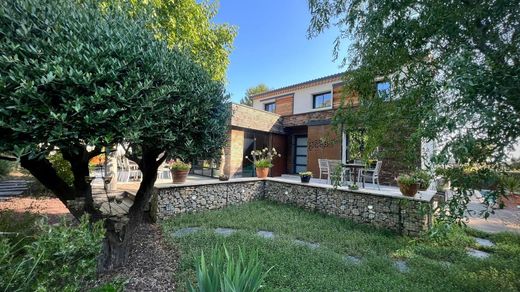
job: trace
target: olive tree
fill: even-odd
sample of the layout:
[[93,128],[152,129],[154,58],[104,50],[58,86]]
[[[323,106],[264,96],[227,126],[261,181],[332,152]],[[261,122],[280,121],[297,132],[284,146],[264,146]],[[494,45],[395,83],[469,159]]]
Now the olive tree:
[[[229,113],[223,84],[213,80],[209,74],[183,54],[168,47],[166,43],[155,38],[154,33],[147,29],[148,20],[143,16],[129,18],[122,9],[107,9],[100,11],[96,1],[33,0],[3,1],[0,6],[0,150],[3,159],[16,159],[61,200],[76,217],[88,212],[93,220],[106,219],[107,234],[100,268],[110,269],[126,262],[127,246],[134,229],[142,220],[145,206],[149,201],[159,165],[169,158],[193,159],[198,158],[218,158],[225,141]],[[127,224],[108,218],[94,205],[91,186],[85,178],[89,175],[88,160],[119,143],[129,146],[128,157],[139,165],[143,178],[126,220]],[[57,148],[70,163],[74,181],[72,187],[62,180],[46,157]]]

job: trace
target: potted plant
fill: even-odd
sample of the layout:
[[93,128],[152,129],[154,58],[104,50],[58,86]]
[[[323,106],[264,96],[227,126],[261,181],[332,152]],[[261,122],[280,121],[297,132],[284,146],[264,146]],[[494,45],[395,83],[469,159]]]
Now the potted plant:
[[304,172],[300,172],[299,175],[302,183],[309,183],[312,176],[312,172],[308,171]]
[[418,171],[414,172],[413,176],[417,181],[419,185],[418,189],[421,191],[423,191],[427,190],[430,184],[431,176],[427,171],[423,170],[416,170]]
[[268,176],[269,170],[273,165],[272,162],[275,157],[280,157],[281,155],[277,153],[275,148],[270,149],[266,148],[260,150],[253,150],[251,153],[253,159],[251,160],[248,156],[244,157],[253,163],[256,169],[256,173],[258,178],[265,178]]
[[410,175],[399,175],[396,179],[397,182],[399,186],[400,190],[403,195],[412,197],[416,194],[418,190],[419,184],[414,176]]
[[170,168],[172,175],[172,179],[174,184],[180,184],[185,182],[188,174],[191,168],[191,164],[182,162],[181,160],[177,159],[170,164]]

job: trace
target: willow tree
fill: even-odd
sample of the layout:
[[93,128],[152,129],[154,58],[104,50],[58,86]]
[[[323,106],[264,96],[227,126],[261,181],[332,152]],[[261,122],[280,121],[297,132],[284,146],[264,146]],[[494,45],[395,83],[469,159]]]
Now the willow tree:
[[[487,164],[493,166],[500,165],[507,153],[520,137],[520,38],[520,1],[500,0],[425,1],[357,0],[308,0],[312,18],[308,33],[312,37],[332,26],[338,27],[340,31],[334,46],[334,56],[342,59],[348,70],[345,88],[347,94],[355,92],[361,98],[359,107],[340,111],[335,118],[336,123],[344,124],[348,128],[364,128],[371,143],[375,145],[404,137],[401,133],[410,133],[408,139],[401,139],[400,143],[410,152],[422,141],[436,141],[441,147],[438,163],[452,158],[460,165]],[[390,94],[383,99],[376,88],[376,81],[390,81]],[[344,42],[348,50],[346,57],[341,56]]]
[[[134,15],[131,19],[122,9],[106,9],[100,13],[97,1],[33,0],[5,1],[0,4],[0,125],[0,153],[4,153],[3,159],[16,159],[44,185],[55,193],[77,217],[88,212],[93,220],[106,219],[107,234],[101,268],[106,270],[126,262],[128,243],[135,228],[143,218],[145,204],[149,201],[159,165],[169,158],[193,159],[198,158],[218,158],[225,141],[229,113],[223,83],[212,80],[212,76],[185,55],[169,47],[165,41],[158,40],[148,26],[149,18]],[[129,158],[136,162],[144,175],[125,224],[107,217],[93,203],[91,186],[86,178],[89,174],[88,159],[120,142],[131,147]],[[57,148],[70,163],[74,178],[73,186],[62,180],[46,157]]]

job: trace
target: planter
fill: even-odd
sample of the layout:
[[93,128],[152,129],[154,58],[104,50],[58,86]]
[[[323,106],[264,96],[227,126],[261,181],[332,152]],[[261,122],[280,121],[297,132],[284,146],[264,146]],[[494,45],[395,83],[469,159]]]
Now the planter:
[[267,177],[269,172],[269,168],[265,167],[263,168],[256,168],[256,173],[258,178],[265,178]]
[[411,185],[407,185],[399,184],[399,186],[401,193],[405,196],[414,197],[418,190],[418,184]]
[[311,178],[311,176],[310,175],[306,175],[304,176],[300,176],[301,180],[301,183],[309,183]]
[[174,184],[181,184],[185,182],[188,174],[189,172],[189,170],[182,171],[180,170],[172,170],[172,179]]

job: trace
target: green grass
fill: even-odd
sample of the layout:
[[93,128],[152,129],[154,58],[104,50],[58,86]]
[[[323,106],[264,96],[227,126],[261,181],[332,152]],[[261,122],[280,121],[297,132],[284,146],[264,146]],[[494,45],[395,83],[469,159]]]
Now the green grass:
[[[239,206],[229,207],[222,210],[183,215],[162,223],[167,240],[178,249],[181,257],[179,271],[176,277],[180,287],[185,287],[186,280],[195,281],[195,260],[203,249],[206,254],[214,247],[224,243],[230,251],[237,252],[240,246],[248,250],[257,250],[265,270],[274,267],[266,278],[264,291],[432,291],[520,291],[520,236],[509,234],[488,235],[472,231],[456,230],[447,240],[440,242],[405,237],[386,231],[372,228],[345,220],[309,212],[296,208],[263,201],[258,201]],[[493,253],[488,259],[482,260],[471,258],[465,254],[465,247],[480,248],[471,240],[470,234],[488,238],[497,243],[496,247],[486,249]],[[177,239],[171,236],[174,231],[188,226],[201,226],[204,230]],[[241,229],[229,237],[219,236],[211,230],[216,227]],[[392,265],[395,259],[406,260],[410,271],[402,274]],[[313,249],[293,244],[294,239],[319,243],[321,248]],[[265,239],[255,235],[258,230],[273,231],[278,237],[273,240]],[[362,257],[362,263],[357,265],[343,261],[342,255]]]

